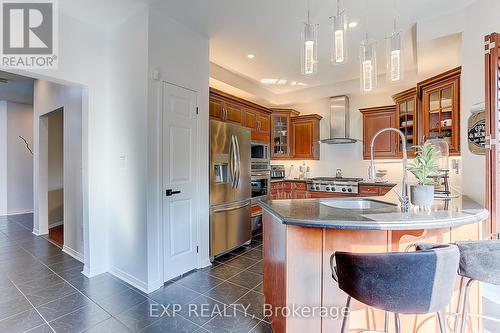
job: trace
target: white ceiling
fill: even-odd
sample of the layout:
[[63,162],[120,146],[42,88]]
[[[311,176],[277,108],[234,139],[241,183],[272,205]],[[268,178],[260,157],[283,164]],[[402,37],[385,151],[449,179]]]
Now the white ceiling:
[[[349,63],[341,66],[331,65],[329,61],[329,17],[335,13],[336,0],[310,0],[312,21],[320,24],[318,74],[310,77],[300,75],[300,36],[306,13],[307,0],[254,0],[250,1],[220,0],[161,0],[154,4],[165,8],[169,15],[179,21],[210,37],[210,60],[217,65],[257,82],[264,78],[278,78],[307,83],[307,87],[287,86],[265,86],[275,94],[288,93],[297,89],[305,89],[359,78],[358,50],[359,44],[367,30],[370,37],[378,40],[379,44],[378,60],[380,72],[385,72],[384,39],[391,31],[395,12],[395,3],[400,18],[400,26],[405,32],[407,45],[412,44],[410,29],[418,21],[461,9],[475,0],[361,0],[341,1],[345,4],[349,21],[358,21],[359,26],[349,31]],[[257,57],[250,61],[246,55],[252,53]],[[407,54],[410,64],[415,57],[411,54]]]
[[[329,61],[329,17],[336,13],[336,0],[310,0],[312,21],[320,25],[318,75],[307,77],[300,75],[300,36],[306,16],[306,8],[307,0],[125,0],[65,0],[60,3],[65,12],[85,22],[107,29],[118,24],[138,10],[148,4],[161,8],[169,16],[210,38],[210,61],[277,96],[289,95],[300,90],[305,91],[355,80],[359,77],[358,51],[359,43],[364,37],[366,31],[378,41],[378,64],[380,73],[385,72],[384,38],[392,31],[393,17],[397,11],[400,18],[400,27],[404,32],[407,70],[415,72],[417,55],[415,48],[415,30],[411,30],[417,22],[462,9],[476,0],[341,0],[350,21],[356,21],[360,24],[349,31],[348,39],[349,63],[341,66],[331,65]],[[272,86],[259,84],[262,78],[275,78],[303,82],[308,86]],[[256,55],[255,59],[251,60],[246,57],[250,53]],[[435,56],[429,53],[427,58]]]
[[31,104],[33,103],[33,96],[34,88],[33,90],[34,79],[2,71],[0,71],[0,78],[9,80],[7,81],[9,82],[0,84],[0,100],[4,100],[13,102],[17,102]]

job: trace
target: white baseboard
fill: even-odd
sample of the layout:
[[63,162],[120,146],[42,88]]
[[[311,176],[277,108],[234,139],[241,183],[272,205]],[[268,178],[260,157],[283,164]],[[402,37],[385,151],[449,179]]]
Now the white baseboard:
[[148,289],[148,285],[146,282],[142,281],[127,273],[117,268],[112,266],[113,267],[110,267],[109,273],[123,281],[131,285],[139,290],[143,292],[147,293],[151,292]]
[[79,261],[83,263],[84,262],[83,257],[83,255],[76,251],[70,248],[65,245],[63,245],[63,249],[62,251]]
[[199,267],[199,269],[204,268],[212,265],[212,264],[210,260],[210,258],[206,258],[204,259],[200,262],[198,269]]
[[24,210],[11,212],[7,212],[7,216],[19,215],[26,214],[34,213],[34,210],[32,209],[28,209],[30,210]]
[[54,222],[50,224],[49,224],[48,228],[50,229],[55,227],[63,225],[63,221],[62,220],[60,221]]
[[47,235],[48,233],[48,229],[44,230],[33,229],[32,233],[37,236]]

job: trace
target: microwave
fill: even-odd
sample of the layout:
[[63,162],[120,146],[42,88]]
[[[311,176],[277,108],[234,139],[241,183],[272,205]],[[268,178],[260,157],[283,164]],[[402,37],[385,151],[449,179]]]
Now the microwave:
[[253,141],[255,142],[251,142],[251,161],[254,162],[265,162],[269,163],[270,159],[269,150],[269,144],[262,142],[257,142]]

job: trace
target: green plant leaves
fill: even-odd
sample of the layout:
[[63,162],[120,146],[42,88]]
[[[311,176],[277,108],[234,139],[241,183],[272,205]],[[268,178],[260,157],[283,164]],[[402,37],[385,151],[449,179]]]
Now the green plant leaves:
[[412,164],[409,165],[408,170],[417,178],[419,185],[433,185],[433,180],[428,177],[435,173],[439,170],[438,161],[439,157],[439,153],[433,145],[429,143],[426,143],[422,146],[418,147],[417,153]]

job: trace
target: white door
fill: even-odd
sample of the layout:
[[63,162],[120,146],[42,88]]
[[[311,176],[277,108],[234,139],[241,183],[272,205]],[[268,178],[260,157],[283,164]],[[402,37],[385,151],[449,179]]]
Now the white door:
[[197,145],[198,139],[197,101],[195,92],[163,81],[162,86],[163,101],[162,105],[163,133],[162,138],[163,160],[162,175],[163,179],[162,208],[164,239],[164,282],[191,270],[197,268],[197,249],[198,241],[197,237],[198,225],[198,176]]

